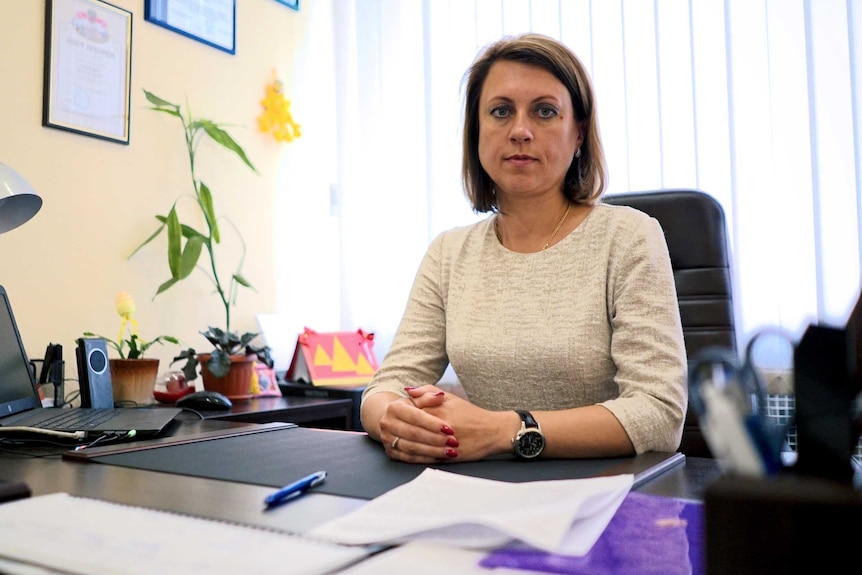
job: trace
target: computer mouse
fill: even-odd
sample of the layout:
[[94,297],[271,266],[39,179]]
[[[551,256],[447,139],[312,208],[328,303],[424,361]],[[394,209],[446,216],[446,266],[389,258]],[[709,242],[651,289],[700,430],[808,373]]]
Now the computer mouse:
[[195,410],[224,410],[228,409],[233,405],[231,400],[224,395],[218,392],[210,390],[202,390],[190,394],[183,397],[176,402],[176,406],[182,408],[187,408]]

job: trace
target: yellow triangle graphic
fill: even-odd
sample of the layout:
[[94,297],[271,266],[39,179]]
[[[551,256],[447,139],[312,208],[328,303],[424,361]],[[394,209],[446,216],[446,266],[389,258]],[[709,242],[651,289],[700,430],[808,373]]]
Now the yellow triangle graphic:
[[333,366],[333,361],[321,345],[318,345],[315,352],[315,356],[313,364],[316,366]]
[[373,374],[374,370],[369,363],[364,355],[360,354],[357,362],[356,373],[361,374]]
[[343,346],[338,338],[334,337],[332,370],[335,372],[347,372],[356,373],[356,365]]

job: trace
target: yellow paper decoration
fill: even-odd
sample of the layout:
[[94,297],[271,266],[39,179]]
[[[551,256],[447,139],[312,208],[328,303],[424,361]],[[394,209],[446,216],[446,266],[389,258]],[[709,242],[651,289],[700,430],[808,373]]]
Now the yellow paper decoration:
[[301,136],[301,126],[294,121],[290,112],[290,101],[286,99],[283,93],[283,84],[277,77],[273,69],[272,80],[265,88],[265,96],[260,102],[264,110],[258,118],[258,125],[261,132],[266,133],[271,133],[277,141],[281,142],[285,141],[289,142]]

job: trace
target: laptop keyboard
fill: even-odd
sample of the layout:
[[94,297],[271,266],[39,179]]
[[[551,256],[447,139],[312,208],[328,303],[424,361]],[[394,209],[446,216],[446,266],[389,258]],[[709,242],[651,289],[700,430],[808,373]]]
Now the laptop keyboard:
[[66,410],[59,410],[69,412],[59,414],[44,420],[39,423],[39,427],[47,429],[68,429],[73,428],[77,430],[83,430],[92,429],[116,416],[120,411],[113,409],[97,409],[91,410],[70,409]]

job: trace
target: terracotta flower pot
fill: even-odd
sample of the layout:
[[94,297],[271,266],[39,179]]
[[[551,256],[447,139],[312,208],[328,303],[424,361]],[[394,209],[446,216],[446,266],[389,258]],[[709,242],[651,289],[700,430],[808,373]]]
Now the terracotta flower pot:
[[159,359],[141,358],[143,359],[109,359],[114,401],[115,403],[128,402],[138,405],[148,405],[153,403],[153,393],[158,372]]
[[256,359],[256,355],[231,355],[231,369],[225,377],[215,377],[206,366],[212,354],[198,354],[204,388],[207,390],[216,391],[232,399],[247,398],[251,393],[251,386],[254,364]]

